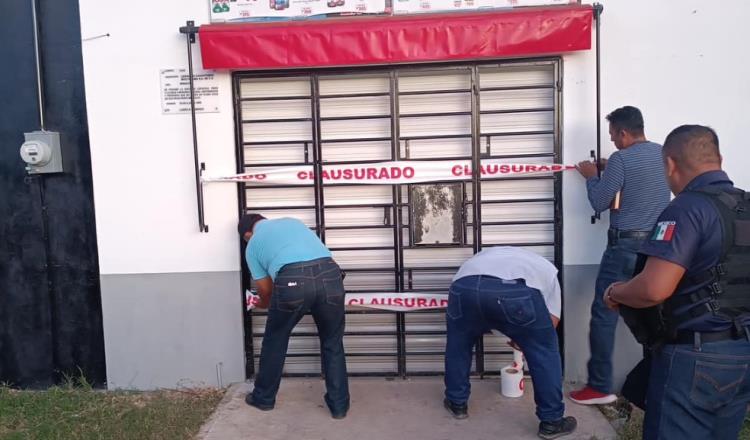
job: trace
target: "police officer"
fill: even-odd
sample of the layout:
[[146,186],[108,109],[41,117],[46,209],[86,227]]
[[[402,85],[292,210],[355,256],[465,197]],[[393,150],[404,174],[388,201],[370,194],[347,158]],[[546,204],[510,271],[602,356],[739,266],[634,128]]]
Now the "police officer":
[[658,337],[662,343],[652,351],[643,435],[643,439],[736,439],[750,400],[750,333],[747,326],[750,322],[750,195],[736,188],[722,169],[718,137],[712,128],[696,125],[683,125],[673,130],[665,140],[663,151],[665,170],[670,187],[676,197],[659,217],[650,237],[640,251],[647,256],[644,269],[628,282],[611,284],[604,293],[604,302],[615,310],[620,304],[637,309],[658,309],[661,315],[662,324]]
[[601,178],[597,177],[596,165],[588,161],[580,162],[576,168],[586,180],[587,194],[592,207],[599,213],[610,208],[610,226],[607,245],[599,268],[591,310],[589,337],[591,356],[587,364],[588,376],[587,384],[583,389],[570,393],[570,399],[579,404],[606,404],[616,400],[612,387],[612,358],[618,314],[608,309],[602,301],[602,293],[613,282],[627,280],[632,276],[638,250],[648,235],[656,220],[670,201],[669,191],[663,171],[661,146],[646,139],[644,132],[644,122],[640,110],[630,105],[617,109],[608,115],[610,138],[618,150],[611,155]]

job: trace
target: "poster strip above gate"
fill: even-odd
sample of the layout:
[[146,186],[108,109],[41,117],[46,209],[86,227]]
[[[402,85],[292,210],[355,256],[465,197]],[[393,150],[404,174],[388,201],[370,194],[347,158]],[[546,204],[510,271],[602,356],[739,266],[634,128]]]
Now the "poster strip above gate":
[[[394,311],[409,311],[435,309],[443,309],[447,307],[448,301],[448,295],[437,293],[419,293],[403,292],[401,293],[346,293],[345,298],[345,304],[348,306],[363,307]],[[254,309],[259,297],[246,290],[246,309],[250,310]]]
[[311,16],[345,15],[360,14],[382,14],[387,12],[386,0],[210,0],[211,16],[211,22],[242,21],[284,19],[294,18],[299,19]]
[[323,18],[344,15],[375,14],[411,14],[415,13],[460,11],[499,8],[577,4],[580,0],[209,0],[210,18],[211,23],[223,22],[268,21],[288,19],[300,20],[312,16]]
[[[323,165],[322,170],[322,182],[327,185],[346,184],[404,184],[443,181],[457,181],[470,180],[472,176],[471,160],[445,160],[443,161],[397,161],[361,164]],[[266,185],[308,185],[313,183],[315,176],[312,164],[296,166],[250,167],[246,173],[227,176],[203,177],[203,182],[227,181]],[[537,164],[517,163],[508,163],[501,159],[486,159],[481,162],[480,170],[482,178],[488,178],[528,174],[543,174],[575,169],[574,165],[535,163]]]

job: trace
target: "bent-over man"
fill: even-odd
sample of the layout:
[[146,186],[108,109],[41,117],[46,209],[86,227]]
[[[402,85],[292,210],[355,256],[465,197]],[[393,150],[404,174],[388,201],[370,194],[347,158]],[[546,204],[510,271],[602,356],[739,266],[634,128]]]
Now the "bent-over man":
[[261,351],[259,369],[255,379],[253,391],[246,396],[246,403],[264,411],[273,409],[280,383],[290,335],[294,327],[307,312],[311,313],[317,327],[320,340],[323,373],[327,392],[324,397],[333,418],[340,419],[346,416],[350,402],[343,338],[345,323],[343,279],[339,266],[331,259],[331,253],[315,234],[299,220],[291,218],[269,220],[258,214],[249,214],[242,217],[238,225],[238,232],[248,244],[246,250],[246,261],[260,297],[259,308],[269,307]]
[[464,263],[454,277],[450,288],[448,305],[446,313],[447,337],[445,360],[445,408],[456,418],[468,418],[467,407],[471,387],[469,379],[472,360],[472,348],[482,334],[495,329],[509,337],[525,355],[533,383],[536,414],[540,421],[538,435],[545,439],[553,439],[573,432],[577,425],[575,417],[565,417],[562,390],[562,370],[556,330],[561,312],[561,292],[555,266],[541,256],[525,249],[509,247],[494,247],[479,252]]

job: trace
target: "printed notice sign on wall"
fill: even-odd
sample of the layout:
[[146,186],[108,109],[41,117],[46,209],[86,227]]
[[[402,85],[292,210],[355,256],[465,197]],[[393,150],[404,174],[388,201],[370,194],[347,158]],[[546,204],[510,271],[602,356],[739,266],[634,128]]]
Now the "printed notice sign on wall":
[[[162,114],[183,114],[190,113],[191,109],[189,79],[187,69],[160,69],[162,108]],[[195,107],[196,113],[219,113],[219,88],[213,73],[201,72],[193,75],[194,85]]]

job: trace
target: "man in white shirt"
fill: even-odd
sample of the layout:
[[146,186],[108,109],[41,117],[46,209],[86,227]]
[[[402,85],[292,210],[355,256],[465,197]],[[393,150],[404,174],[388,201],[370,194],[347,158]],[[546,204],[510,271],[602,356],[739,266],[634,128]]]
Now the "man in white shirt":
[[447,340],[445,360],[445,406],[455,418],[466,418],[470,387],[469,378],[472,360],[472,349],[479,336],[493,329],[499,330],[511,339],[525,355],[534,387],[536,414],[540,421],[538,435],[545,439],[551,439],[572,433],[578,425],[574,417],[564,417],[564,405],[562,395],[562,370],[556,329],[561,312],[561,293],[555,266],[541,256],[521,248],[505,247],[494,247],[479,252],[464,263],[454,277],[450,289],[446,320],[447,326]]

